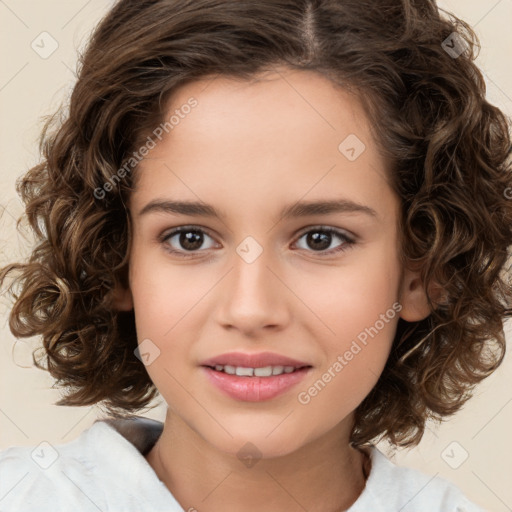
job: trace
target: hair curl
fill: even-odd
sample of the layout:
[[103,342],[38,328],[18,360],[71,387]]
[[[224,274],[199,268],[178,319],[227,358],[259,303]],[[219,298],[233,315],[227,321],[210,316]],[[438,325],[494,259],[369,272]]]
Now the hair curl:
[[[401,200],[400,241],[402,264],[419,268],[432,312],[424,321],[409,323],[400,318],[390,357],[376,386],[357,408],[351,441],[356,446],[384,436],[396,445],[411,446],[420,442],[427,418],[440,419],[457,411],[471,395],[474,386],[500,366],[505,352],[504,320],[512,315],[512,286],[506,279],[508,252],[512,244],[512,188],[510,119],[485,99],[486,84],[475,62],[480,42],[470,26],[449,12],[443,17],[434,0],[261,0],[120,0],[98,25],[79,61],[79,74],[64,119],[58,119],[58,112],[48,119],[40,138],[41,163],[28,171],[16,184],[37,243],[26,263],[13,263],[0,270],[0,285],[11,272],[16,275],[8,290],[15,299],[8,323],[15,337],[42,336],[46,368],[33,356],[36,366],[49,372],[69,393],[55,404],[77,406],[101,403],[115,417],[138,411],[151,402],[157,392],[141,361],[133,355],[137,344],[133,312],[118,312],[112,307],[115,288],[126,286],[130,224],[125,202],[135,184],[130,173],[101,198],[97,197],[148,134],[162,122],[165,102],[178,86],[208,75],[223,75],[248,80],[277,65],[320,73],[338,86],[357,95],[369,117],[379,149],[391,162],[391,184]],[[456,59],[441,44],[455,31],[466,50]],[[431,283],[443,290],[442,300],[435,300],[429,292]]]

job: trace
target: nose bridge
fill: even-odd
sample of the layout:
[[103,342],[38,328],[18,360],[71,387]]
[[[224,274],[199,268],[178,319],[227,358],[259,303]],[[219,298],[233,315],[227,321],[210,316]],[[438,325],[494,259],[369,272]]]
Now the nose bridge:
[[279,288],[283,286],[274,274],[279,272],[274,268],[276,259],[269,248],[265,248],[254,238],[249,236],[236,247],[236,253],[233,257],[233,267],[227,279],[227,289],[224,288],[225,295],[223,301],[223,315],[221,320],[225,323],[248,329],[262,327],[270,324],[274,325],[279,323],[283,320],[282,316],[284,305]]
[[251,302],[257,300],[261,301],[265,299],[268,293],[273,286],[271,281],[272,273],[268,268],[275,259],[270,248],[265,247],[252,236],[248,236],[236,247],[236,255],[234,258],[234,268],[232,277],[234,289],[231,291],[238,296],[238,300],[244,301],[248,298]]

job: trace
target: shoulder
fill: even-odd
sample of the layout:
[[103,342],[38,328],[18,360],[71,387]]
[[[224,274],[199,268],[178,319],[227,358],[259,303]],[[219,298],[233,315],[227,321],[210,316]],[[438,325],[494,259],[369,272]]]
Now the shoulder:
[[12,512],[21,512],[37,510],[63,510],[71,504],[76,504],[81,511],[96,511],[105,504],[101,487],[91,485],[97,478],[90,478],[97,475],[98,465],[101,461],[97,458],[99,444],[105,439],[105,430],[110,428],[96,423],[74,440],[64,444],[54,444],[44,441],[36,446],[16,446],[0,451],[0,510],[8,510]]
[[396,465],[374,446],[370,450],[372,466],[364,491],[349,512],[358,512],[370,509],[376,512],[392,512],[400,510],[402,512],[430,512],[434,511],[453,512],[485,512],[482,508],[469,500],[457,486],[447,480],[436,475],[428,475],[414,469]]
[[162,431],[163,423],[140,417],[129,419],[116,419],[98,420],[77,438],[65,444],[52,444],[43,442],[36,446],[12,447],[0,452],[0,511],[19,512],[31,512],[42,510],[56,512],[75,510],[82,512],[97,512],[101,510],[122,510],[126,512],[148,512],[156,510],[182,510],[173,496],[157,476],[143,455],[151,448]]

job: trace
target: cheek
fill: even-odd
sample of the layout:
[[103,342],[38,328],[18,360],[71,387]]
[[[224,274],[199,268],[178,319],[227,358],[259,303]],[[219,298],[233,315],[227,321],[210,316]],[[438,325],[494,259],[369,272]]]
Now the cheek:
[[313,378],[299,389],[297,395],[297,401],[303,412],[308,418],[324,418],[322,428],[328,429],[332,428],[354,411],[368,395],[375,386],[386,362],[391,343],[387,340],[382,339],[383,333],[368,341],[366,345],[358,341],[346,344],[342,349],[335,351],[327,364],[317,372]]
[[304,298],[306,304],[321,321],[318,325],[323,326],[324,338],[330,340],[328,344],[334,349],[342,349],[345,344],[376,324],[383,338],[392,336],[392,324],[397,322],[400,306],[397,301],[400,278],[400,267],[393,245],[380,244],[378,247],[350,254],[339,268],[325,268],[314,274],[296,281],[297,295]]
[[321,366],[301,388],[298,393],[297,400],[306,410],[311,417],[324,414],[326,410],[330,411],[328,422],[332,426],[356,409],[375,386],[388,358],[393,342],[399,317],[400,305],[384,286],[382,295],[378,296],[377,289],[373,286],[366,288],[356,288],[357,292],[337,299],[335,308],[331,305],[329,310],[326,304],[323,311],[330,311],[330,316],[326,317],[325,323],[329,323],[332,332],[326,332],[319,343],[323,348],[324,356]]
[[151,334],[165,342],[180,328],[180,323],[188,314],[192,313],[191,308],[198,303],[212,285],[212,278],[211,274],[190,273],[185,266],[165,264],[165,255],[160,254],[153,258],[146,255],[139,257],[138,251],[133,251],[130,284],[133,297],[137,329],[139,336],[149,337]]
[[[321,320],[315,333],[317,340],[321,332],[321,345],[325,356],[320,369],[308,383],[309,389],[302,387],[305,394],[303,403],[315,402],[315,407],[335,403],[345,412],[353,410],[373,388],[385,365],[392,345],[401,308],[397,293],[400,275],[400,268],[393,247],[382,247],[381,250],[360,258],[327,275],[322,286],[322,279],[317,279],[315,289],[311,282],[303,283],[301,293],[309,298],[309,308],[317,313]],[[310,292],[318,289],[318,293]]]

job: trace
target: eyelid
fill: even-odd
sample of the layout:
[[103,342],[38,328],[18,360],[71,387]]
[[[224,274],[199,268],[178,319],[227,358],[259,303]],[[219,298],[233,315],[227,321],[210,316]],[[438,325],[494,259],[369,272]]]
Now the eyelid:
[[[160,243],[165,243],[169,239],[181,232],[196,231],[203,233],[207,235],[214,240],[216,238],[209,229],[202,226],[196,225],[180,225],[165,231],[157,237]],[[198,252],[203,252],[201,251],[195,251]]]
[[351,242],[355,243],[358,238],[354,233],[343,228],[338,228],[333,226],[320,224],[313,224],[306,227],[300,230],[297,236],[299,238],[309,231],[313,231],[316,229],[322,231],[330,232],[339,236],[343,236],[350,240]]

